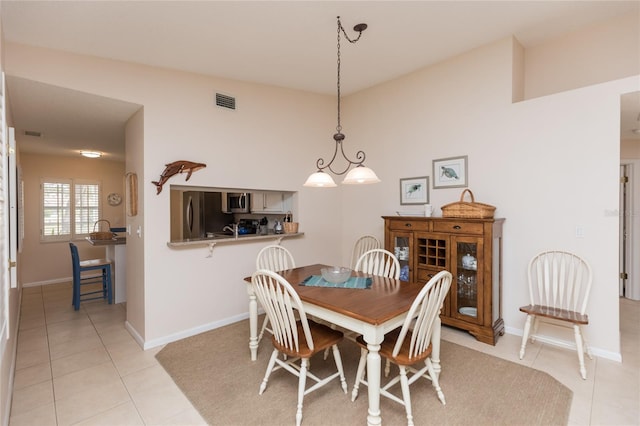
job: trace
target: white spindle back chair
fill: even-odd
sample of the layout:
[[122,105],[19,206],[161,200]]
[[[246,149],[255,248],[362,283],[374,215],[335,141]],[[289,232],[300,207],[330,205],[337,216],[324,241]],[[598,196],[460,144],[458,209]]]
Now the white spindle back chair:
[[[290,284],[281,276],[274,272],[266,270],[257,270],[252,276],[252,287],[257,298],[263,307],[270,321],[272,330],[272,341],[274,349],[270,358],[264,378],[260,386],[259,394],[263,393],[266,388],[271,371],[283,368],[299,378],[297,403],[296,424],[299,426],[302,420],[302,411],[304,395],[314,391],[336,378],[340,378],[342,390],[346,395],[347,389],[340,353],[337,344],[344,338],[342,333],[327,326],[316,323],[308,319],[301,301],[298,295]],[[326,378],[319,378],[308,370],[310,357],[328,348],[332,349],[337,371]],[[315,383],[307,389],[306,384],[306,378],[312,379]],[[286,355],[286,359],[279,359],[278,353]],[[297,360],[301,361],[298,366]]]
[[[392,331],[386,335],[380,347],[380,356],[384,357],[399,366],[399,375],[393,378],[381,388],[380,394],[392,400],[405,406],[408,426],[413,425],[413,419],[409,386],[422,377],[431,381],[440,401],[445,405],[446,401],[439,383],[438,375],[434,370],[431,358],[433,343],[433,338],[439,338],[439,332],[434,336],[434,328],[439,326],[439,315],[445,298],[451,286],[452,276],[449,271],[441,271],[427,282],[415,299],[401,328]],[[369,385],[364,377],[366,363],[368,351],[367,345],[361,335],[356,340],[361,347],[361,354],[352,395],[352,402],[357,398],[360,384]],[[399,382],[401,383],[402,399],[392,393],[388,390]],[[424,367],[418,369],[414,366],[420,362],[424,362]],[[411,377],[407,377],[407,371],[413,373]]]
[[358,239],[354,245],[351,258],[350,265],[350,269],[355,269],[355,265],[359,258],[366,252],[373,249],[382,248],[380,241],[375,237],[371,235],[364,235]]
[[394,254],[384,249],[373,249],[362,254],[356,263],[354,270],[375,275],[383,276],[390,278],[399,279],[400,275],[400,265],[398,260]]
[[[279,245],[269,245],[261,249],[256,258],[256,270],[265,269],[270,271],[277,272],[295,268],[295,261],[291,252],[284,247]],[[260,342],[264,334],[265,330],[271,332],[273,331],[269,328],[269,317],[265,316],[258,338],[258,343]]]
[[590,359],[592,355],[582,332],[582,325],[588,324],[588,316],[586,310],[592,283],[592,273],[590,265],[583,259],[576,255],[565,251],[552,250],[540,253],[533,257],[528,266],[528,280],[530,301],[529,305],[521,307],[520,311],[527,313],[519,357],[524,358],[526,346],[529,337],[533,342],[538,335],[538,328],[540,323],[548,323],[556,326],[565,324],[573,329],[581,377],[586,380],[586,370],[584,362],[584,355],[585,349]]

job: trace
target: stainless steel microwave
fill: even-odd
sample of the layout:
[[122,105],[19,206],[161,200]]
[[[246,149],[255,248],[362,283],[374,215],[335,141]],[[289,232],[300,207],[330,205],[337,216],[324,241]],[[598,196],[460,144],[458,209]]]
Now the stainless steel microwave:
[[226,193],[226,207],[225,211],[231,213],[250,213],[250,193]]

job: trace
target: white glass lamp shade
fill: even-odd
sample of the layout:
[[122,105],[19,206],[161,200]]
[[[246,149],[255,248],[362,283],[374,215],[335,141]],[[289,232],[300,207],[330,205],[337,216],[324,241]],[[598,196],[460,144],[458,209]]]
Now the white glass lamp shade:
[[87,151],[83,150],[79,153],[83,156],[89,158],[100,158],[102,155],[102,153],[97,151]]
[[303,186],[310,187],[336,187],[337,185],[329,174],[321,171],[317,171],[309,176],[309,177],[306,181]]
[[343,184],[366,184],[379,183],[380,180],[373,171],[373,170],[367,167],[361,165],[356,167],[349,171],[342,183]]

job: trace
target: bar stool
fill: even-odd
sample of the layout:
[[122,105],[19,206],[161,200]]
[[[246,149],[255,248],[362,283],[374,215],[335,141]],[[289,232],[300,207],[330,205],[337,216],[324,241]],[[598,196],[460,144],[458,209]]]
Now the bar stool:
[[[72,303],[75,310],[79,310],[80,302],[84,301],[100,299],[107,299],[110,305],[113,301],[113,297],[111,271],[111,261],[104,259],[92,259],[80,261],[77,246],[70,242],[69,244],[71,252],[73,271],[73,298]],[[81,288],[86,285],[97,284],[102,283],[102,287],[96,290],[95,287],[89,288],[83,293]],[[91,272],[90,275],[82,275],[83,272]]]

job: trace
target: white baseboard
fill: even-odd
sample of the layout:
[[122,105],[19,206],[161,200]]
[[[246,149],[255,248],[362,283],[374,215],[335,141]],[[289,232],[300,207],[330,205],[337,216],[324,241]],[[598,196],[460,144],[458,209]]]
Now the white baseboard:
[[65,278],[60,278],[56,279],[41,281],[28,283],[24,283],[22,284],[22,288],[39,286],[44,285],[56,284],[63,283],[68,283],[72,282],[73,278],[71,277],[63,277]]
[[180,332],[147,341],[142,338],[129,323],[125,323],[125,326],[136,340],[143,348],[145,350],[157,347],[205,332],[244,320],[250,317],[248,313],[244,313],[242,314],[227,318]]
[[[541,342],[573,350],[576,350],[576,346],[574,341],[559,339],[543,335],[537,335],[536,340]],[[622,357],[620,352],[614,352],[591,346],[590,347],[591,351],[594,356],[618,362],[622,362]],[[510,327],[505,327],[505,333],[518,336],[523,336],[523,329],[521,329]]]

